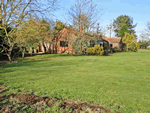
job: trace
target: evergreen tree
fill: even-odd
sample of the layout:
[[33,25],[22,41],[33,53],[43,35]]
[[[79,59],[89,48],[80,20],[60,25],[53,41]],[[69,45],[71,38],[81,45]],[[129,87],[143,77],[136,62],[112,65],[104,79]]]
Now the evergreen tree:
[[56,26],[54,28],[53,34],[55,35],[59,33],[63,28],[66,28],[66,25],[60,21],[56,21]]
[[126,33],[130,33],[130,30],[129,32],[128,28],[126,24],[124,24],[119,31],[119,35],[118,36],[122,38],[124,37],[125,33],[126,31]]
[[115,31],[117,37],[119,35],[119,31],[124,24],[126,24],[128,28],[128,30],[131,32],[129,33],[133,33],[135,36],[135,32],[134,28],[135,28],[137,24],[133,25],[133,18],[127,15],[122,15],[118,17],[114,20],[113,24],[117,27],[114,28],[117,28],[113,31]]

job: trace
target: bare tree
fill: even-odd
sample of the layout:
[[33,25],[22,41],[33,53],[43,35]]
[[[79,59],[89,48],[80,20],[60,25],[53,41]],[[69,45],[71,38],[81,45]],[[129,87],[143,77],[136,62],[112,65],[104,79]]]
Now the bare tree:
[[148,34],[144,32],[140,34],[139,41],[143,41],[141,42],[145,41],[149,41],[150,40]]
[[113,30],[114,30],[116,26],[112,24],[112,19],[110,23],[107,27],[107,29],[108,29],[110,34],[110,38],[111,38]]
[[148,38],[150,35],[150,22],[147,22],[146,28],[147,27],[145,31],[146,32],[141,34],[147,35]]
[[75,5],[71,7],[69,11],[68,12],[69,19],[72,24],[78,31],[83,30],[84,32],[88,32],[96,23],[98,19],[99,18],[96,18],[99,13],[102,12],[102,9],[98,9],[96,4],[93,4],[95,3],[91,0],[75,0]]
[[[16,39],[15,35],[14,35],[18,27],[22,25],[22,22],[27,20],[32,17],[33,18],[38,18],[45,17],[46,19],[46,15],[49,13],[51,13],[57,9],[56,4],[58,3],[57,0],[45,0],[44,2],[35,0],[1,0],[0,3],[0,29],[4,29],[6,34],[2,44],[0,46],[4,49],[6,54],[8,57],[9,61],[11,61],[11,57],[12,51],[16,43],[15,39]],[[11,27],[12,28],[10,32],[7,32],[7,27]],[[6,46],[7,44],[7,48]]]

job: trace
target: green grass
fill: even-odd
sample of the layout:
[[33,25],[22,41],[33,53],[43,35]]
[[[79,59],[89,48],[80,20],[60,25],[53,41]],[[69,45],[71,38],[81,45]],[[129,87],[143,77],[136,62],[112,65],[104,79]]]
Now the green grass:
[[[133,52],[129,52],[115,53],[108,56],[72,56],[51,54],[39,55],[31,57],[27,57],[24,61],[16,64],[8,64],[4,66],[0,67],[0,84],[3,84],[7,86],[9,90],[8,92],[17,92],[17,89],[20,88],[24,91],[30,89],[38,91],[36,95],[42,96],[57,97],[61,97],[67,99],[75,99],[73,100],[81,99],[85,101],[94,101],[94,103],[103,105],[108,108],[126,113],[132,112],[134,113],[138,111],[143,113],[150,112],[150,50],[140,50],[137,53]],[[118,110],[118,105],[122,107]]]

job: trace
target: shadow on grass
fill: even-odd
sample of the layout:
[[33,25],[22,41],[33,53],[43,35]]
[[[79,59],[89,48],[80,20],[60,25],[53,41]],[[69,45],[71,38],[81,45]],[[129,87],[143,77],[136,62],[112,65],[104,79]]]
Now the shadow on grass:
[[[48,57],[58,57],[71,56],[77,57],[80,56],[99,56],[97,55],[86,55],[82,54],[78,55],[72,54],[74,55],[70,54],[54,54],[42,53],[38,54],[40,53],[35,53],[37,54],[33,53],[32,55],[28,53],[26,54],[25,54],[24,58],[28,58],[29,56],[29,58],[35,56],[49,55],[51,55]],[[0,54],[0,61],[5,61],[3,60],[8,61],[8,57],[5,55]],[[22,59],[21,54],[19,54],[18,57],[15,58],[15,60],[20,58],[21,60],[21,57]],[[105,54],[102,56],[112,56],[109,54]]]
[[[96,57],[94,56],[102,57],[97,55],[84,55],[82,54],[78,55],[64,54],[35,54],[31,55],[29,54],[25,54],[25,59],[23,59],[20,57],[16,58],[20,60],[19,61],[18,63],[12,63],[0,66],[0,70],[7,68],[14,67],[29,66],[33,65],[33,64],[45,61],[49,59],[50,58],[65,57],[80,57],[78,56],[82,57],[81,56],[85,57],[86,56],[86,58],[89,56],[90,57],[91,56]],[[58,64],[59,66],[62,65],[62,62],[58,63],[59,62],[55,63],[56,66]],[[43,57],[37,58],[33,56],[45,56]],[[103,56],[111,56],[111,54],[106,54]],[[11,72],[11,70],[6,71],[9,72]],[[32,59],[27,59],[30,58]]]
[[[31,66],[36,67],[40,66],[39,67],[39,69],[41,65],[37,64],[46,60],[39,60],[37,61],[24,61],[16,63],[12,63],[1,66],[0,67],[0,75],[6,73],[10,73],[16,71],[17,71],[18,67],[24,67],[20,69],[25,69],[26,71],[27,67],[29,67],[30,66],[32,68]],[[60,64],[56,63],[58,64],[56,65],[62,65]]]
[[[31,69],[32,67],[35,68],[33,67],[37,68],[41,68],[39,67],[47,65],[47,60],[43,60],[39,59],[41,60],[33,60],[35,61],[31,60],[24,60],[21,62],[16,63],[12,63],[1,66],[0,67],[0,73],[8,73],[16,71],[18,68],[16,67],[24,67],[20,69],[25,69],[26,70],[30,65]],[[48,64],[49,67],[54,66],[63,66],[64,64],[63,60],[62,62],[53,61],[53,63]]]
[[[72,56],[76,57],[81,56],[100,56],[98,55],[88,55],[80,54],[82,55],[77,55],[73,54],[75,55],[67,54],[52,54],[51,57],[59,57],[63,56],[61,57],[68,56]],[[109,54],[104,54],[106,55],[102,55],[105,56],[112,56]]]

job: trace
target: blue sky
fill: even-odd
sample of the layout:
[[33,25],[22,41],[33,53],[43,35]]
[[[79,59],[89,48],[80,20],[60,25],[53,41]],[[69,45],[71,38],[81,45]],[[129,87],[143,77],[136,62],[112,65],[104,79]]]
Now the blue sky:
[[[99,20],[101,26],[105,27],[111,23],[111,19],[113,21],[115,19],[119,16],[122,15],[128,15],[132,17],[133,17],[133,23],[136,24],[137,22],[137,25],[135,29],[137,33],[138,37],[142,31],[146,28],[146,24],[149,20],[150,22],[150,0],[93,0],[94,3],[97,4],[98,8],[102,8],[104,12],[105,13],[101,16],[100,14],[102,13],[99,13],[98,17],[102,16],[101,17]],[[73,4],[74,6],[74,0],[58,0],[60,1],[60,5],[62,8],[56,12],[55,13],[55,18],[56,18],[64,22],[69,20],[66,19],[67,16],[67,12],[70,8]],[[109,32],[106,32],[106,36],[109,36]]]

